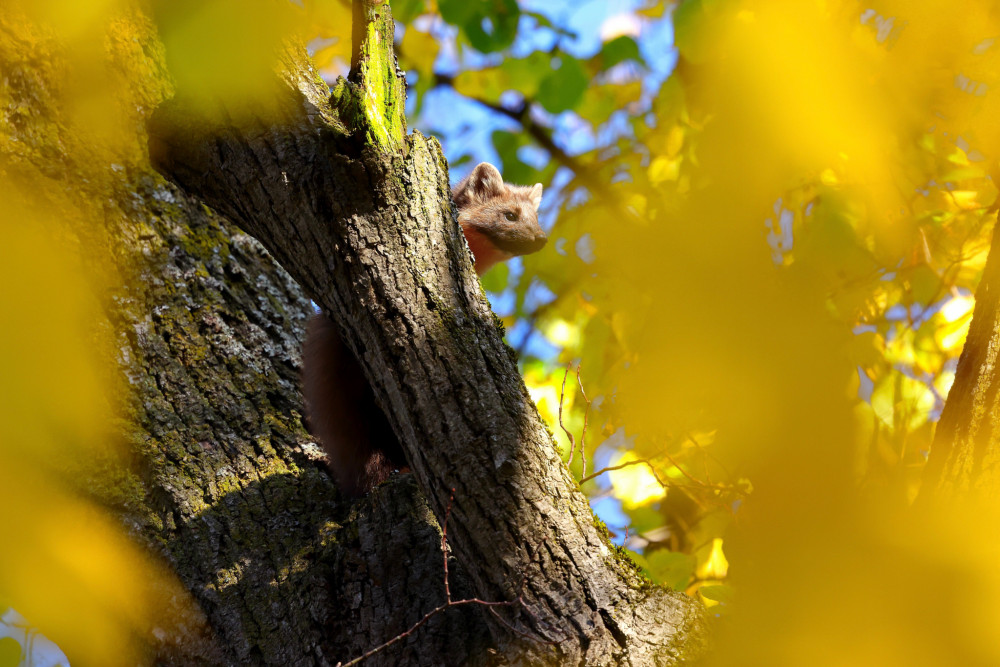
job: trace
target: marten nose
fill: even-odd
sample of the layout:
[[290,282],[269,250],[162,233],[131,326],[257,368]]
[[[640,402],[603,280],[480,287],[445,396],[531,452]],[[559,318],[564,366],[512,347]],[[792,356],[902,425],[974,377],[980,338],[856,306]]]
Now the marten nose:
[[494,245],[501,250],[516,256],[534,253],[541,249],[547,243],[547,237],[543,231],[539,230],[528,237],[522,230],[518,230],[519,234],[514,238],[507,238],[499,237],[494,240]]
[[535,235],[533,239],[530,243],[530,247],[531,249],[527,252],[531,253],[536,252],[540,250],[546,245],[547,241],[547,237],[545,233],[539,230]]

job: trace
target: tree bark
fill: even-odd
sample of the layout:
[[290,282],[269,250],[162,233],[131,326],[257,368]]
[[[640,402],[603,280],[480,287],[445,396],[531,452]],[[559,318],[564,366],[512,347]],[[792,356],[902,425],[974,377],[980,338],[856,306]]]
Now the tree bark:
[[[116,235],[136,272],[126,283],[122,309],[111,314],[129,365],[126,370],[134,393],[131,434],[142,455],[139,466],[145,489],[142,535],[159,546],[205,614],[212,638],[211,651],[200,647],[193,657],[187,638],[170,639],[182,649],[168,654],[175,664],[192,664],[194,656],[206,664],[323,665],[344,661],[400,633],[444,599],[439,529],[412,484],[394,484],[353,507],[341,502],[323,464],[322,454],[302,427],[298,374],[303,324],[313,309],[296,285],[252,237],[230,233],[224,223],[169,186],[147,177],[132,193],[141,194],[143,204],[129,211]],[[481,620],[466,610],[453,610],[371,664],[464,664],[487,638]],[[468,642],[447,641],[450,634],[468,638]],[[398,558],[401,546],[406,545],[406,558]],[[136,229],[156,232],[136,236]]]
[[955,377],[937,427],[920,494],[922,502],[949,502],[963,497],[995,500],[1000,494],[1000,432],[997,428],[996,416],[1000,413],[1000,368],[998,357],[1000,350],[1000,226],[995,225],[991,248],[980,284],[976,291],[974,312],[968,336],[958,363]]
[[363,80],[335,86],[335,109],[305,59],[295,53],[285,59],[282,77],[287,83],[280,113],[235,124],[200,116],[179,100],[162,109],[152,126],[157,168],[257,238],[340,326],[345,341],[355,351],[404,448],[418,485],[440,520],[453,490],[455,499],[449,541],[480,599],[494,601],[522,599],[524,603],[499,610],[504,620],[486,617],[497,651],[512,663],[575,662],[583,664],[672,664],[699,651],[702,640],[702,611],[691,599],[651,586],[609,542],[561,460],[524,387],[511,352],[476,279],[450,202],[447,165],[436,142],[415,134],[406,137],[403,151],[371,134],[370,109],[361,114],[356,105],[367,103]]

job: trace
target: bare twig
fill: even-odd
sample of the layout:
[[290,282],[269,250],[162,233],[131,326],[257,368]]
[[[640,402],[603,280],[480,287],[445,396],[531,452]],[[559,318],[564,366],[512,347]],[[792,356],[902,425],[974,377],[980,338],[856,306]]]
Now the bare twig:
[[443,559],[444,585],[446,597],[446,601],[449,605],[452,602],[450,590],[448,563],[447,536],[447,528],[454,497],[454,488],[452,488],[449,496],[449,500],[446,509],[444,523],[442,529],[441,548]]
[[[581,484],[591,480],[607,472],[637,465],[644,465],[648,466],[655,480],[664,488],[689,489],[705,489],[713,491],[735,490],[735,486],[719,483],[707,483],[696,479],[687,475],[695,483],[687,485],[668,482],[661,479],[656,470],[652,461],[645,459],[636,459],[618,465],[605,467],[579,480]],[[676,463],[672,464],[676,467]]]
[[568,462],[571,466],[575,450],[576,442],[574,436],[566,427],[563,422],[563,406],[565,395],[565,387],[568,374],[570,370],[570,366],[568,365],[565,370],[560,395],[558,418],[559,424],[571,443]]
[[[586,475],[586,435],[589,417],[589,412],[591,407],[592,401],[586,397],[580,374],[582,365],[578,364],[575,372],[577,381],[582,397],[586,404],[584,415],[584,422],[580,440],[581,475]],[[563,407],[565,396],[566,381],[571,368],[571,364],[566,367],[561,389],[560,396],[558,419],[560,426],[570,441],[571,447],[567,463],[571,466],[576,449],[576,441],[574,436],[566,427],[563,422]]]
[[698,486],[709,487],[709,485],[693,476],[680,466],[680,465],[668,452],[664,451],[663,454],[669,461],[672,465],[678,469],[678,471]]
[[518,589],[518,595],[515,599],[506,601],[487,601],[476,598],[468,598],[456,601],[451,599],[448,563],[447,528],[454,497],[454,489],[451,490],[442,528],[441,548],[443,556],[444,585],[446,601],[428,612],[408,629],[380,645],[347,662],[338,662],[336,667],[352,667],[410,636],[419,628],[436,615],[450,608],[472,604],[477,604],[486,607],[502,625],[511,631],[527,639],[547,644],[558,644],[558,641],[542,640],[516,627],[504,619],[496,612],[496,608],[519,605],[541,624],[541,620],[524,602],[523,591],[526,578],[523,574]]
[[586,456],[585,452],[586,446],[586,435],[588,423],[589,413],[591,406],[591,400],[586,397],[580,374],[581,365],[578,363],[576,371],[577,382],[586,405],[584,416],[584,422],[581,435],[580,444],[580,450],[582,470],[581,475],[586,476]]
[[653,476],[660,485],[664,488],[670,488],[672,485],[661,480],[652,462],[647,459],[637,459],[618,465],[605,467],[580,480],[581,484],[597,477],[606,472],[612,471],[636,465],[644,465],[648,466]]

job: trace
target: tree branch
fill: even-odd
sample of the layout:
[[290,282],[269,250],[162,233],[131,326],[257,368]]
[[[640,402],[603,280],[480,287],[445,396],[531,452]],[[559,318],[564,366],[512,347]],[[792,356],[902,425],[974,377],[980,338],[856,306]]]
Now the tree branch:
[[[698,653],[704,640],[702,608],[689,598],[653,587],[598,533],[590,507],[560,460],[550,436],[531,401],[478,282],[451,203],[446,162],[437,143],[416,133],[405,138],[404,151],[388,150],[371,128],[371,113],[359,125],[358,105],[372,103],[368,90],[341,84],[336,111],[323,101],[308,62],[300,52],[285,58],[281,78],[289,83],[280,114],[237,126],[192,116],[177,102],[154,117],[157,167],[258,238],[338,324],[344,340],[356,354],[405,451],[413,474],[437,516],[443,519],[451,488],[457,489],[451,542],[456,556],[473,578],[476,599],[509,601],[523,597],[525,632],[538,640],[528,640],[492,617],[490,628],[499,651],[519,662],[580,662],[605,665],[627,654],[635,664],[671,664]],[[386,29],[392,24],[386,4],[371,17]],[[390,87],[383,89],[390,108],[402,108]],[[556,646],[546,643],[552,635],[567,638]],[[522,593],[513,582],[524,580]]]

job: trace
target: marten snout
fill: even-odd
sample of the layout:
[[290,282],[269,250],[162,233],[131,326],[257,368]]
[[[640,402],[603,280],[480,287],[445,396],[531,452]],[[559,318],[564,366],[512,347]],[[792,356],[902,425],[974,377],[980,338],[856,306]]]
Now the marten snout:
[[498,238],[494,239],[495,245],[502,250],[516,256],[534,253],[542,249],[547,244],[547,236],[540,228],[532,237],[524,238]]
[[543,231],[538,231],[532,241],[527,245],[527,249],[523,254],[530,254],[540,250],[547,244],[547,236]]

